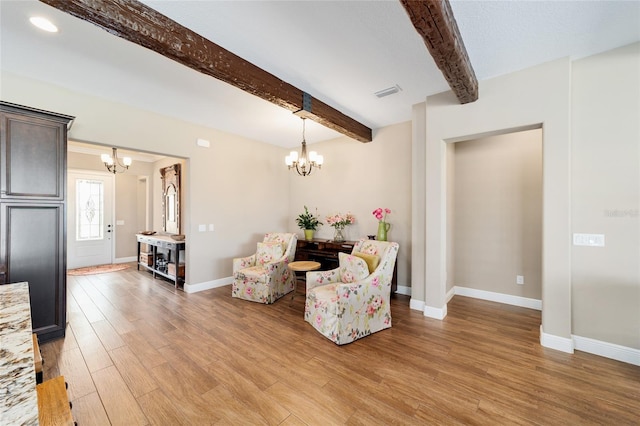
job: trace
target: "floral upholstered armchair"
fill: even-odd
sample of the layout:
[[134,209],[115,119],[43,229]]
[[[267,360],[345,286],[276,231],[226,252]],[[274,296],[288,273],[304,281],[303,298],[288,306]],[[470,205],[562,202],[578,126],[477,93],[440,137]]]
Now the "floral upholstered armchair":
[[262,242],[257,243],[257,250],[255,254],[247,257],[233,259],[233,273],[232,296],[238,298],[261,303],[270,304],[294,289],[295,274],[288,269],[288,264],[294,260],[297,241],[297,236],[293,233],[267,233]]
[[384,329],[391,327],[390,296],[392,275],[399,247],[398,243],[363,239],[356,243],[351,254],[339,253],[339,268],[327,271],[307,272],[307,290],[305,306],[305,320],[326,337],[338,345],[342,345]]

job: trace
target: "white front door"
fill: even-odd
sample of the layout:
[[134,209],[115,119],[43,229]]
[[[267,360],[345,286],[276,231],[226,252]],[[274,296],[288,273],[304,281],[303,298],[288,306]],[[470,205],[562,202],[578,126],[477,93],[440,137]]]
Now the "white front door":
[[113,212],[113,197],[114,175],[106,172],[69,170],[67,176],[68,195],[67,226],[67,269],[106,264],[111,264],[113,260],[113,251],[114,227],[112,222]]

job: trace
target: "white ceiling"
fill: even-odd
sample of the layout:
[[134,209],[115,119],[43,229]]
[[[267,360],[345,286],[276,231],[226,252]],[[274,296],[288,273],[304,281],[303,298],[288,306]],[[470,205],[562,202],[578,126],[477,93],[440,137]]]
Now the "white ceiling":
[[[449,89],[399,1],[159,1],[143,0],[146,4],[205,37],[370,127],[375,130],[386,125],[411,120],[411,105],[421,102],[429,95]],[[71,89],[284,147],[298,146],[301,139],[300,119],[287,111],[110,34],[92,25],[36,1],[0,0],[0,69]],[[452,8],[482,90],[482,80],[562,57],[579,58],[640,40],[640,1],[452,1]],[[308,121],[306,137],[309,144],[341,136],[336,132]],[[57,34],[49,34],[35,28],[27,20],[32,15],[46,16],[60,28]],[[373,93],[397,84],[402,88],[400,93],[379,99]],[[81,119],[82,111],[64,111]]]

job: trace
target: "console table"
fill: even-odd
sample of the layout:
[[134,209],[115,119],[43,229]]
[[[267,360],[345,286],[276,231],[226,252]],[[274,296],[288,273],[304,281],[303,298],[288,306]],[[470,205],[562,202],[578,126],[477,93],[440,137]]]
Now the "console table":
[[[330,270],[339,267],[338,258],[338,253],[341,252],[351,254],[356,241],[335,242],[331,240],[319,239],[314,239],[310,241],[302,239],[298,239],[294,261],[315,261],[321,263],[321,270]],[[391,286],[391,296],[394,296],[397,290],[397,268],[394,267]]]
[[[168,235],[150,235],[136,234],[137,242],[138,271],[142,267],[152,272],[154,278],[159,275],[172,281],[176,289],[182,289],[185,281],[185,264],[180,262],[179,252],[187,247],[185,240],[179,241],[175,240]],[[167,257],[160,256],[165,249],[167,252]],[[146,250],[141,249],[146,246]]]

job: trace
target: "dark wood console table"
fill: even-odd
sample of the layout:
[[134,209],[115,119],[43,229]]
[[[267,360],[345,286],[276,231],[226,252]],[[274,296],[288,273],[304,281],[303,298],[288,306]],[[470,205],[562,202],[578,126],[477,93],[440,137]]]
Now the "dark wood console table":
[[[351,254],[356,241],[335,242],[331,240],[321,239],[314,239],[309,241],[300,238],[297,242],[295,257],[295,261],[315,261],[321,263],[321,270],[328,270],[338,268],[338,253],[341,252]],[[394,267],[391,286],[391,295],[393,296],[397,290],[397,268]]]
[[[142,267],[152,272],[154,278],[158,275],[171,280],[174,284],[175,288],[182,288],[185,281],[184,269],[185,267],[184,263],[180,263],[179,252],[187,247],[185,241],[176,241],[168,235],[148,235],[136,234],[137,242],[138,264],[138,270]],[[166,257],[161,255],[164,248],[167,252]]]

